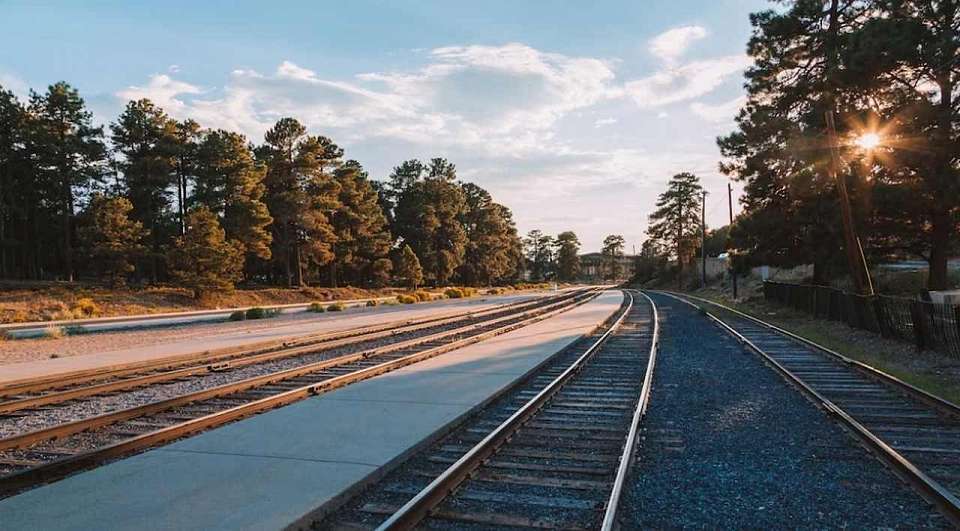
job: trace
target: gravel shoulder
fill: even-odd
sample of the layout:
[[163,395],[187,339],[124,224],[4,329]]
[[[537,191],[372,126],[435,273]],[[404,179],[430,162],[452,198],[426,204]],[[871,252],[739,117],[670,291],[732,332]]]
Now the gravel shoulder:
[[624,504],[625,528],[939,528],[948,527],[943,518],[816,407],[761,362],[689,306],[664,296],[653,295],[664,323],[650,407],[644,423],[644,436]]

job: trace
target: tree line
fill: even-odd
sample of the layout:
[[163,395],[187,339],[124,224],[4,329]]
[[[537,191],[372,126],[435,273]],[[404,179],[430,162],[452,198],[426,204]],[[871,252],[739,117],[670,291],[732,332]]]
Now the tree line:
[[[780,9],[751,14],[753,33],[746,49],[753,62],[746,72],[747,101],[736,118],[736,131],[717,139],[723,157],[721,171],[744,184],[743,209],[730,227],[708,233],[707,251],[716,253],[722,237],[740,273],[757,264],[787,267],[813,263],[815,283],[826,284],[848,272],[844,251],[838,183],[844,183],[849,192],[855,227],[870,263],[920,258],[929,262],[928,290],[948,289],[948,258],[960,252],[957,236],[960,226],[960,3],[946,0],[790,0]],[[670,264],[681,272],[700,252],[702,186],[692,173],[674,175],[651,217],[638,271],[648,277]]]
[[[725,160],[720,169],[745,184],[744,209],[731,230],[732,243],[740,266],[764,264],[787,267],[804,263],[814,264],[814,282],[823,283],[845,272],[836,180],[830,177],[833,169],[849,190],[856,224],[867,257],[873,262],[919,257],[929,263],[928,290],[947,289],[947,258],[958,252],[957,236],[960,225],[960,143],[957,136],[960,123],[960,5],[952,0],[793,0],[781,10],[752,14],[753,35],[747,47],[754,64],[746,71],[747,102],[736,119],[738,130],[717,140]],[[835,117],[837,141],[832,143],[828,116]]]
[[[580,251],[581,244],[576,234],[571,231],[560,232],[556,237],[545,234],[538,228],[528,232],[523,241],[523,246],[527,272],[532,281],[553,281],[570,282],[582,278]],[[625,241],[622,235],[613,234],[605,237],[601,251],[601,278],[610,280],[619,279],[623,273],[621,259],[624,254]]]
[[237,282],[297,287],[309,284],[379,286],[390,283],[443,285],[454,281],[472,285],[489,285],[519,280],[525,265],[523,247],[510,210],[477,185],[457,180],[456,166],[445,159],[409,160],[397,165],[386,181],[372,180],[359,162],[345,158],[343,149],[329,138],[312,134],[295,118],[280,118],[257,145],[238,132],[205,128],[192,119],[175,120],[148,99],[130,101],[117,119],[105,127],[97,126],[78,91],[63,81],[40,93],[31,91],[26,103],[0,86],[0,279],[73,280],[79,277],[104,279],[113,284],[174,281],[193,288],[196,293],[230,288]]

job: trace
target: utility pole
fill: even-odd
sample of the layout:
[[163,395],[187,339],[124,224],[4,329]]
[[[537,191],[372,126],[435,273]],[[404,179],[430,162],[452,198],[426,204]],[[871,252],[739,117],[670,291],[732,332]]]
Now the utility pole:
[[[736,300],[738,295],[737,275],[735,270],[733,267],[732,256],[730,253],[730,249],[728,248],[727,258],[732,279],[732,283],[733,299]],[[733,220],[732,195],[732,186],[728,181],[728,199],[729,219],[728,240],[730,239],[729,231],[732,231]]]
[[702,191],[701,214],[701,288],[706,288],[706,256],[705,241],[706,237],[705,214],[705,201],[707,194],[706,190]]
[[828,142],[831,154],[831,162],[829,169],[832,178],[836,181],[839,194],[847,260],[851,275],[858,294],[868,296],[875,295],[869,271],[860,240],[855,230],[851,206],[845,177],[840,175],[841,162],[839,153],[837,149],[838,143],[834,119],[832,111],[826,111],[825,115],[828,137]]

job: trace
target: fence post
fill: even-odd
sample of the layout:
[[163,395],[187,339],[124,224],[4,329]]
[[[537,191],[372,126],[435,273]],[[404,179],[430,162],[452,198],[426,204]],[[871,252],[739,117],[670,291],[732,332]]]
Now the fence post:
[[913,323],[913,327],[916,344],[919,350],[925,350],[925,333],[922,312],[919,301],[910,301],[910,312]]

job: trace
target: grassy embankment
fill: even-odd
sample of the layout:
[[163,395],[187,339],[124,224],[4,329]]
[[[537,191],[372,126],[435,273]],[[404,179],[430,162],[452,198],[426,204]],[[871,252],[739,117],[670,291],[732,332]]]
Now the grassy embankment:
[[[366,289],[348,287],[338,288],[306,287],[298,289],[268,288],[240,289],[195,300],[188,289],[173,287],[153,287],[112,289],[93,284],[77,283],[70,284],[51,282],[19,283],[0,283],[0,323],[60,320],[173,312],[251,306],[267,307],[286,304],[355,299],[402,296],[406,291],[398,288]],[[477,294],[473,288],[448,288],[428,291],[432,294],[430,300],[437,298],[457,298]],[[539,289],[546,286],[531,284],[483,291],[496,294],[514,290]],[[448,295],[451,289],[456,290],[459,297]]]
[[[854,329],[843,323],[813,318],[790,308],[766,302],[763,298],[755,295],[734,302],[727,292],[709,288],[692,292],[693,295],[721,303],[780,327],[856,360],[861,361],[926,391],[960,405],[960,359],[943,353],[927,351],[918,351],[912,344],[883,338],[871,332]],[[755,294],[757,290],[749,290]]]

